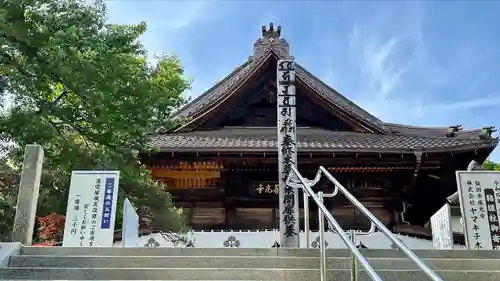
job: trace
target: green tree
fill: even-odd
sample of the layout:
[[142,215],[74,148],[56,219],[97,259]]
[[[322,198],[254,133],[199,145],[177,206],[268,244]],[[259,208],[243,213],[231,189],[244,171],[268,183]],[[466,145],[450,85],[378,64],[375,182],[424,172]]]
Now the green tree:
[[484,160],[483,166],[485,169],[495,171],[500,171],[500,164],[487,160],[485,162]]
[[[158,129],[167,129],[175,124],[170,115],[186,102],[182,93],[189,88],[189,83],[184,77],[180,61],[174,56],[165,55],[158,57],[154,63],[148,62],[146,51],[137,39],[146,31],[146,24],[128,25],[106,25],[106,11],[102,1],[91,4],[84,0],[0,0],[0,78],[4,112],[0,117],[0,140],[4,149],[2,164],[9,160],[11,168],[18,172],[21,166],[24,145],[36,143],[42,145],[45,152],[45,158],[38,212],[39,217],[53,212],[65,215],[71,171],[81,169],[116,169],[121,171],[120,187],[122,191],[121,197],[128,196],[138,209],[141,217],[149,217],[153,227],[174,231],[184,230],[185,225],[182,212],[173,206],[170,194],[164,191],[164,186],[151,178],[149,172],[132,151],[147,153],[150,133]],[[12,204],[4,203],[0,216],[10,214],[7,210]],[[10,198],[6,192],[15,192],[16,188],[12,187],[3,191],[2,197]],[[6,96],[11,101],[7,109]]]
[[17,191],[19,180],[18,175],[7,165],[1,162],[0,163],[0,241],[8,241],[9,236],[11,232],[13,222],[15,215],[15,209],[11,207],[16,204],[17,198]]

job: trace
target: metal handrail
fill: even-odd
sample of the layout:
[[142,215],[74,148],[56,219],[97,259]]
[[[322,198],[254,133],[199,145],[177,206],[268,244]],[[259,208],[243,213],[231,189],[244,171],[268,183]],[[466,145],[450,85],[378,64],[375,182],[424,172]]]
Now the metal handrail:
[[[318,182],[323,174],[334,184],[334,195],[340,190],[347,199],[360,211],[406,255],[411,260],[430,278],[435,281],[444,281],[404,244],[379,220],[335,179],[323,166],[320,166],[314,180],[308,182],[298,171],[295,167],[291,169],[300,182],[300,186],[311,196],[319,208],[323,213],[329,222],[337,232],[350,251],[357,259],[365,269],[372,279],[378,281],[383,281],[366,259],[351,241],[346,233],[321,201],[318,196],[316,196],[311,187]],[[289,173],[286,182],[288,185],[291,179],[292,173]],[[324,248],[324,241],[321,241],[321,247]],[[325,265],[327,261],[323,261],[323,265]],[[323,254],[321,258],[326,258]]]
[[[309,221],[309,194],[306,192],[303,193],[304,205],[304,222],[305,246],[307,248],[309,248],[310,243],[309,230],[310,232]],[[370,227],[368,231],[355,231],[355,235],[358,236],[367,236],[372,234],[376,231],[376,227],[374,223],[372,222],[371,221]],[[319,197],[321,201],[323,196],[323,198],[331,198],[336,196],[339,190],[335,190],[337,191],[329,194],[321,194],[323,195]],[[330,230],[334,234],[339,234],[334,230]]]
[[[306,192],[311,196],[318,207],[323,214],[338,233],[343,242],[344,242],[350,251],[358,260],[362,265],[370,276],[374,281],[382,281],[381,277],[377,274],[373,268],[368,262],[367,260],[356,247],[349,236],[345,232],[337,221],[333,217],[326,207],[320,200],[319,196],[315,195],[309,184],[305,180],[296,169],[295,167],[291,167],[293,172],[299,180],[302,188]],[[326,258],[324,240],[320,238],[320,249],[321,253],[320,264],[321,281],[326,281]],[[287,178],[286,184],[290,184],[291,174],[290,172]],[[320,228],[321,230],[323,227],[323,220],[319,220]]]
[[[353,229],[347,231],[352,243],[356,244],[356,236],[366,236],[370,235],[374,233],[376,229],[375,225],[372,221],[368,231],[356,231]],[[351,267],[351,281],[358,281],[358,276],[359,274],[358,269],[357,258],[351,253],[350,261]],[[319,263],[322,267],[322,271],[323,281],[326,280],[326,263],[326,246],[324,250],[320,250],[321,254],[321,259],[325,261]],[[322,191],[318,192],[318,195],[321,202],[324,203],[323,198],[326,197],[334,197],[338,192],[337,188],[335,193],[329,194],[324,195]],[[319,231],[320,235],[319,236],[322,243],[326,243],[321,239],[324,239],[324,224],[320,223]],[[319,212],[319,219],[322,223],[324,219],[324,214],[321,212]],[[335,234],[339,233],[333,229],[329,227],[330,231]],[[308,212],[310,210],[306,209],[306,205],[304,205],[304,212]],[[304,231],[310,231],[308,229]]]

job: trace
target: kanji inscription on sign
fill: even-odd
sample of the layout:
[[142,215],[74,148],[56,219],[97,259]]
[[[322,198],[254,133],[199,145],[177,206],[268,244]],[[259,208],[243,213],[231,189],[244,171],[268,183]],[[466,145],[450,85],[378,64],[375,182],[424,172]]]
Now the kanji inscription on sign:
[[500,227],[499,223],[500,191],[500,172],[496,171],[486,171],[457,171],[456,173],[459,192],[461,209],[464,225],[467,247],[471,250],[496,250],[500,249]]

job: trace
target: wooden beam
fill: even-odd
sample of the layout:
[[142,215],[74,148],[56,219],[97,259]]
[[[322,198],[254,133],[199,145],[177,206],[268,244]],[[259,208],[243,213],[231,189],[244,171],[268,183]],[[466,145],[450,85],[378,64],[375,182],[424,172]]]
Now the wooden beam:
[[183,179],[205,179],[220,178],[221,171],[176,171],[160,169],[151,169],[151,175],[155,178],[160,178]]
[[[178,152],[173,156],[169,153],[160,153],[155,155],[143,156],[143,162],[150,165],[175,165],[181,159],[185,161],[192,161],[231,162],[231,161],[238,162],[242,160],[249,161],[267,161],[272,162],[277,160],[277,153],[271,152],[250,152],[230,153],[221,151],[214,153],[209,152],[185,153]],[[369,162],[376,163],[406,163],[414,165],[415,161],[413,155],[396,154],[392,153],[358,153],[357,160],[354,153],[336,153],[333,156],[332,153],[316,152],[310,152],[304,153],[298,152],[299,161],[306,163],[314,163],[318,161],[323,161],[327,162],[334,161],[351,161],[361,163]],[[439,163],[443,157],[440,155],[427,154],[425,163]]]

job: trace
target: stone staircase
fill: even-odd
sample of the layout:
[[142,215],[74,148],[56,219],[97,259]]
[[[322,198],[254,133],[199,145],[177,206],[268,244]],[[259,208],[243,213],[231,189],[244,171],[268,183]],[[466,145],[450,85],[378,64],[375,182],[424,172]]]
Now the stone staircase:
[[[320,280],[319,263],[319,251],[315,249],[247,249],[237,248],[225,249],[176,248],[84,248],[35,247],[21,247],[9,258],[4,258],[4,264],[0,263],[0,280],[267,280],[271,281],[280,280],[315,281]],[[445,280],[476,281],[500,281],[500,252],[484,251],[480,252],[424,250],[414,252],[420,257]],[[430,280],[397,250],[376,250],[362,249],[364,254],[384,280],[426,281]],[[350,281],[350,263],[348,250],[327,250],[327,280]],[[359,281],[371,280],[361,271]]]

